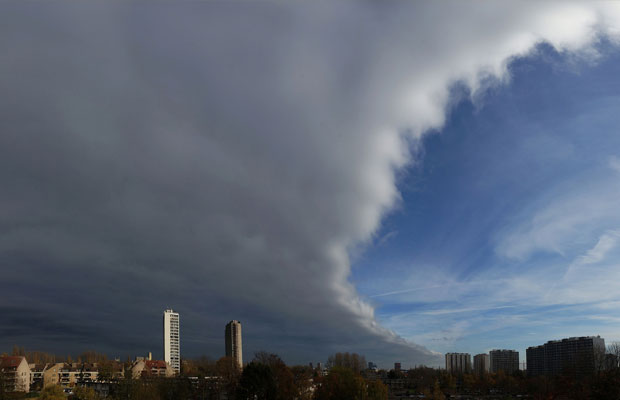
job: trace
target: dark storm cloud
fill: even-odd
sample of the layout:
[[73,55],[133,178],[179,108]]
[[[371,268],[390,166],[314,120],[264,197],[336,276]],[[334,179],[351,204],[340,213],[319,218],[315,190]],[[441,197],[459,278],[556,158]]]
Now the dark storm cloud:
[[[64,329],[86,339],[88,347],[133,354],[159,349],[161,312],[167,305],[181,312],[183,355],[222,355],[223,324],[234,318],[243,321],[246,352],[262,349],[279,352],[289,362],[320,360],[335,351],[358,351],[379,362],[438,363],[437,354],[408,342],[376,323],[372,306],[359,298],[348,280],[350,249],[370,239],[385,212],[398,200],[394,172],[409,160],[408,141],[442,122],[450,82],[460,78],[475,85],[481,66],[498,72],[507,56],[531,47],[536,37],[512,45],[512,26],[492,25],[498,36],[483,32],[452,43],[475,22],[475,15],[454,26],[443,20],[448,40],[433,36],[438,28],[426,20],[439,10],[342,3],[330,6],[222,3],[77,5],[18,3],[5,6],[0,19],[0,133],[0,267],[3,271],[1,307],[20,311],[2,331],[15,336],[24,331],[24,346],[46,342],[41,338]],[[71,340],[58,339],[44,344],[59,352],[83,350]],[[497,14],[526,19],[528,12],[495,10]],[[581,37],[589,35],[589,21],[578,20]],[[409,138],[398,133],[408,127]]]

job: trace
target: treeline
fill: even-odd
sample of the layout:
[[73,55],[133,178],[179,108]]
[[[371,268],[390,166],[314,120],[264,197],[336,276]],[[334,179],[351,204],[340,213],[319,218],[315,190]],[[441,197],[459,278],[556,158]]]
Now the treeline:
[[[250,363],[240,370],[232,358],[226,357],[213,361],[205,357],[193,360],[185,360],[182,365],[181,377],[175,378],[122,379],[112,388],[109,399],[114,400],[178,400],[182,399],[213,400],[224,398],[231,400],[388,400],[388,388],[377,380],[373,381],[365,378],[358,372],[349,367],[334,365],[325,377],[320,371],[307,366],[287,366],[278,355],[265,352],[258,352]],[[92,398],[74,397],[75,400],[96,400]]]
[[205,358],[183,362],[182,375],[216,377],[216,379],[205,379],[194,384],[195,390],[201,397],[176,397],[183,398],[218,399],[223,393],[231,400],[387,400],[388,388],[379,381],[365,378],[359,373],[363,370],[361,362],[365,362],[363,357],[356,354],[341,353],[331,356],[328,363],[331,367],[328,374],[324,376],[322,371],[306,366],[287,366],[279,356],[265,352],[258,352],[252,361],[241,370],[237,369],[232,359],[225,357],[214,363]]
[[574,370],[566,369],[563,374],[556,376],[550,376],[528,377],[524,371],[518,371],[512,374],[499,373],[478,375],[474,374],[465,374],[453,375],[445,371],[424,367],[420,367],[401,373],[394,371],[380,371],[378,375],[389,387],[393,395],[405,397],[423,395],[428,399],[440,400],[459,395],[471,396],[473,398],[494,398],[511,399],[528,398],[536,400],[616,400],[620,399],[620,367],[611,368],[594,370],[590,375],[577,375]]
[[71,355],[61,356],[55,354],[39,351],[28,351],[23,347],[15,345],[10,353],[2,353],[2,355],[20,356],[24,356],[29,363],[41,364],[66,362],[67,363],[100,363],[109,361],[108,357],[104,354],[93,351],[85,351],[75,357]]
[[356,373],[359,373],[367,368],[366,360],[364,356],[354,353],[347,353],[349,352],[341,353],[340,352],[330,356],[329,355],[327,364],[328,368],[338,367],[342,367],[350,369]]

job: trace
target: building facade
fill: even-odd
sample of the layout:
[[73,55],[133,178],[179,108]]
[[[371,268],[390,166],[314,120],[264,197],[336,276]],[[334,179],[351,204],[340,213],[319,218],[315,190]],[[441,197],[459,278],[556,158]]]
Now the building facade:
[[164,361],[170,365],[174,372],[178,374],[180,371],[180,321],[179,314],[170,309],[166,309],[163,316]]
[[490,357],[489,355],[485,353],[486,354],[479,354],[474,356],[474,365],[473,369],[475,374],[482,375],[490,372]]
[[573,337],[560,340],[549,341],[543,345],[528,348],[526,351],[527,359],[527,370],[529,376],[548,375],[552,376],[558,374],[571,372],[578,376],[586,375],[592,372],[598,367],[604,367],[596,363],[605,363],[605,344],[604,339],[599,336],[591,336],[589,337]]
[[490,372],[495,373],[502,371],[507,374],[511,374],[519,370],[519,353],[514,350],[503,350],[494,350],[490,351],[489,355],[490,361]]
[[471,357],[469,353],[447,353],[445,356],[446,371],[450,373],[467,373],[471,372]]
[[544,345],[537,346],[526,348],[526,358],[527,372],[528,376],[539,376],[545,374],[545,368]]
[[171,377],[175,375],[175,372],[170,365],[166,362],[162,360],[150,360],[142,358],[141,360],[136,360],[132,365],[131,371],[133,379],[137,379],[143,377]]
[[1,377],[5,386],[5,390],[19,392],[29,392],[30,388],[31,372],[29,365],[24,356],[4,356],[0,358],[0,371]]
[[232,320],[226,325],[225,332],[225,355],[228,357],[232,357],[240,370],[243,366],[242,355],[242,336],[241,323],[236,320]]

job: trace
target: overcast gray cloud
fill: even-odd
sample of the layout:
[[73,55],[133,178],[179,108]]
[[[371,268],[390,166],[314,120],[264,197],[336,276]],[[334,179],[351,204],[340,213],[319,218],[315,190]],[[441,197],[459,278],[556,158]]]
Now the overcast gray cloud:
[[360,298],[348,280],[351,249],[370,242],[384,215],[399,202],[395,172],[411,161],[410,148],[425,130],[442,126],[451,84],[461,80],[476,90],[493,76],[504,79],[507,59],[531,50],[539,41],[548,40],[557,48],[593,57],[589,44],[603,33],[615,38],[618,12],[613,4],[493,3],[349,3],[323,4],[245,3],[175,3],[55,4],[30,2],[5,4],[0,15],[0,229],[1,307],[14,317],[0,327],[0,345],[18,344],[58,352],[97,348],[117,355],[160,350],[160,317],[166,305],[182,313],[182,354],[222,356],[224,323],[233,318],[243,321],[245,352],[263,349],[278,352],[289,362],[320,361],[333,351],[358,351],[385,365],[391,362],[439,364],[438,354],[406,341],[375,323],[372,305]]

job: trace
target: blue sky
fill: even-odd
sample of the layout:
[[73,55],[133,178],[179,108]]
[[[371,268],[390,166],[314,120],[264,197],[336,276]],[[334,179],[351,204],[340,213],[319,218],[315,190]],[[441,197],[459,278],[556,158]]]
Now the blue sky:
[[518,349],[523,361],[525,348],[563,337],[599,334],[609,342],[620,339],[620,319],[615,311],[620,304],[620,127],[620,52],[605,42],[597,47],[601,57],[594,61],[560,53],[543,44],[527,56],[513,59],[509,65],[510,80],[505,84],[497,82],[472,98],[457,84],[451,92],[459,100],[450,112],[444,127],[423,137],[416,160],[399,178],[398,187],[403,197],[398,208],[387,217],[369,249],[355,259],[352,278],[361,294],[375,305],[378,321],[406,338],[440,352],[460,351],[475,354],[495,348]]

